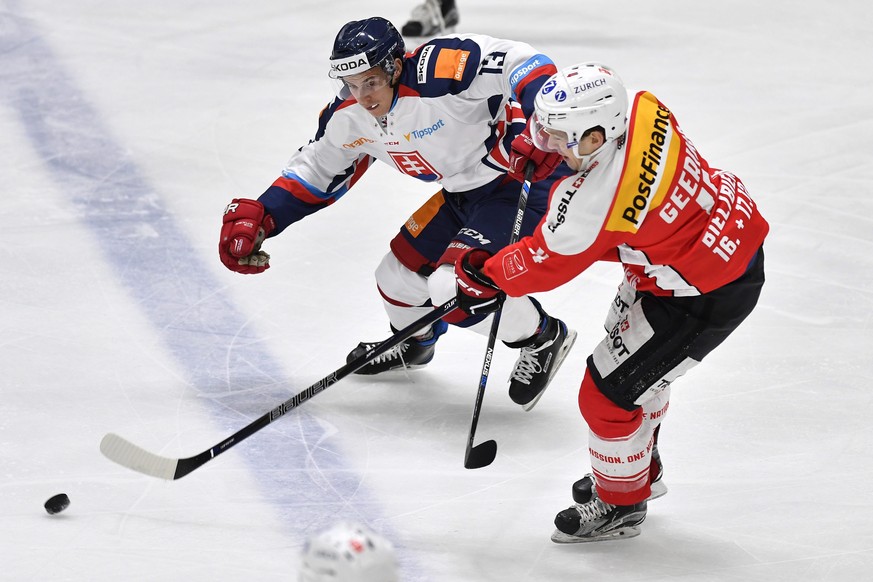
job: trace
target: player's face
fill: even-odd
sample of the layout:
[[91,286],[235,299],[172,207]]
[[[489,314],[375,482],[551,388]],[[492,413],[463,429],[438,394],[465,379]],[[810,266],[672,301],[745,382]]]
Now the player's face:
[[565,132],[552,129],[543,128],[541,135],[542,150],[559,153],[571,169],[578,171],[581,166],[581,160],[575,157],[574,150],[577,144],[569,141],[569,136]]
[[540,121],[539,114],[534,114],[531,119],[531,136],[536,147],[543,151],[560,154],[565,160],[569,166],[575,170],[576,168],[569,160],[573,155],[573,150],[577,144],[575,141],[571,142],[567,133],[553,128],[548,128]]
[[544,128],[543,131],[545,137],[547,138],[546,147],[542,148],[546,151],[553,151],[559,153],[569,167],[575,171],[580,171],[585,161],[581,156],[587,156],[596,151],[603,142],[598,140],[595,133],[591,133],[578,142],[570,142],[568,135],[564,132],[552,129]]
[[375,117],[381,117],[389,112],[393,99],[393,89],[390,85],[389,75],[380,67],[374,67],[362,73],[343,78],[346,87],[361,107],[365,109]]

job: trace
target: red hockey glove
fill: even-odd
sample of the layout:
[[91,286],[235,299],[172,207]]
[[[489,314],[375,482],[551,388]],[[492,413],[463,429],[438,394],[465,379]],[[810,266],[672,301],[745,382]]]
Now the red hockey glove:
[[480,271],[486,260],[491,257],[491,253],[483,249],[473,248],[464,252],[455,263],[455,272],[457,284],[457,292],[458,308],[471,315],[489,314],[500,309],[505,299],[505,294],[495,285],[493,281]]
[[219,255],[222,263],[230,270],[245,274],[260,273],[269,268],[270,255],[260,249],[261,243],[275,228],[275,222],[271,216],[265,212],[264,206],[258,200],[244,199],[234,199],[225,209],[219,244]]
[[549,177],[563,160],[562,156],[555,152],[548,152],[541,150],[535,146],[530,132],[530,121],[525,130],[514,139],[511,144],[510,167],[508,173],[512,178],[523,182],[525,167],[529,160],[535,167],[532,179],[533,183]]

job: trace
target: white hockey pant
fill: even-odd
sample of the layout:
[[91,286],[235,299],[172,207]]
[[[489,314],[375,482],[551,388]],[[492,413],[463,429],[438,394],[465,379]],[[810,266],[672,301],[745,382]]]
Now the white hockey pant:
[[[384,306],[390,322],[397,329],[401,329],[413,323],[431,311],[433,307],[423,306],[429,299],[435,307],[443,304],[456,296],[456,282],[453,266],[446,264],[441,266],[427,278],[411,271],[401,264],[390,251],[382,260],[375,273],[377,284],[383,297]],[[515,342],[527,339],[534,335],[540,322],[541,315],[531,300],[526,297],[518,298],[507,297],[502,310],[498,334],[498,339],[508,342]],[[487,337],[491,327],[492,315],[468,328]],[[429,330],[425,328],[418,333],[423,334]]]

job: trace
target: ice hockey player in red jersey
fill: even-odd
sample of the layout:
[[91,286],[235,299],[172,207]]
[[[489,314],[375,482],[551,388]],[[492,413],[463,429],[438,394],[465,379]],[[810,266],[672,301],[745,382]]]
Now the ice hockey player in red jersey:
[[[564,69],[545,82],[536,97],[527,156],[535,155],[535,150],[562,157],[576,173],[553,184],[548,213],[532,235],[493,254],[488,250],[470,249],[456,263],[459,302],[464,310],[489,301],[492,309],[503,294],[512,297],[550,290],[573,279],[597,261],[617,261],[623,265],[624,276],[605,323],[607,335],[588,358],[578,397],[580,410],[589,428],[590,473],[572,485],[574,505],[556,515],[553,542],[568,543],[634,537],[646,515],[648,499],[667,492],[660,482],[661,466],[657,450],[657,435],[668,406],[671,383],[723,342],[755,308],[764,280],[763,242],[769,228],[739,177],[710,166],[679,127],[675,115],[650,92],[640,91],[631,98],[616,73],[604,65],[585,63]],[[513,145],[520,163],[526,162],[524,144]]]
[[[347,23],[337,34],[330,59],[330,75],[336,83],[338,97],[321,111],[316,137],[292,155],[280,177],[257,199],[234,199],[225,211],[218,255],[227,268],[242,273],[260,273],[269,267],[269,255],[260,248],[264,239],[280,234],[285,228],[339,200],[377,159],[420,181],[440,183],[442,188],[406,220],[376,271],[376,281],[392,328],[403,329],[455,296],[454,260],[465,250],[475,246],[496,251],[508,243],[516,215],[520,189],[509,165],[512,140],[525,129],[537,91],[556,69],[550,59],[524,43],[476,35],[437,37],[406,55],[403,37],[386,19],[375,17]],[[509,396],[527,410],[533,407],[557,371],[577,335],[560,320],[547,314],[535,300],[525,297],[505,302],[498,337],[520,353],[510,379]],[[357,373],[372,374],[426,365],[433,359],[436,341],[451,323],[487,334],[491,323],[488,314],[469,315],[459,310],[369,363]],[[521,233],[530,234],[547,209],[549,180],[531,188]],[[537,157],[543,162],[536,178],[546,178],[562,160]],[[349,361],[365,352],[371,344],[362,343],[348,355]],[[570,174],[569,168],[562,164],[554,175]]]

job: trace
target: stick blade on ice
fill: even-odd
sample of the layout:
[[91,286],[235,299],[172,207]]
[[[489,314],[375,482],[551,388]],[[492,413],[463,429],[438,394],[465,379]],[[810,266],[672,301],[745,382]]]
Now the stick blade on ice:
[[362,367],[370,360],[386,352],[413,335],[416,331],[431,325],[457,308],[457,298],[452,298],[384,341],[371,348],[364,354],[347,363],[255,420],[214,446],[193,456],[184,458],[170,458],[152,453],[113,433],[106,434],[101,441],[100,449],[104,456],[117,464],[150,476],[167,480],[175,480],[180,479],[260,430],[311,398]]
[[178,459],[173,459],[154,454],[140,447],[113,433],[109,433],[104,436],[100,444],[100,449],[103,455],[112,461],[120,465],[147,475],[168,480],[172,480],[176,478]]
[[470,449],[465,459],[464,465],[466,469],[475,469],[482,468],[489,465],[495,460],[497,451],[497,444],[495,440],[488,440]]

